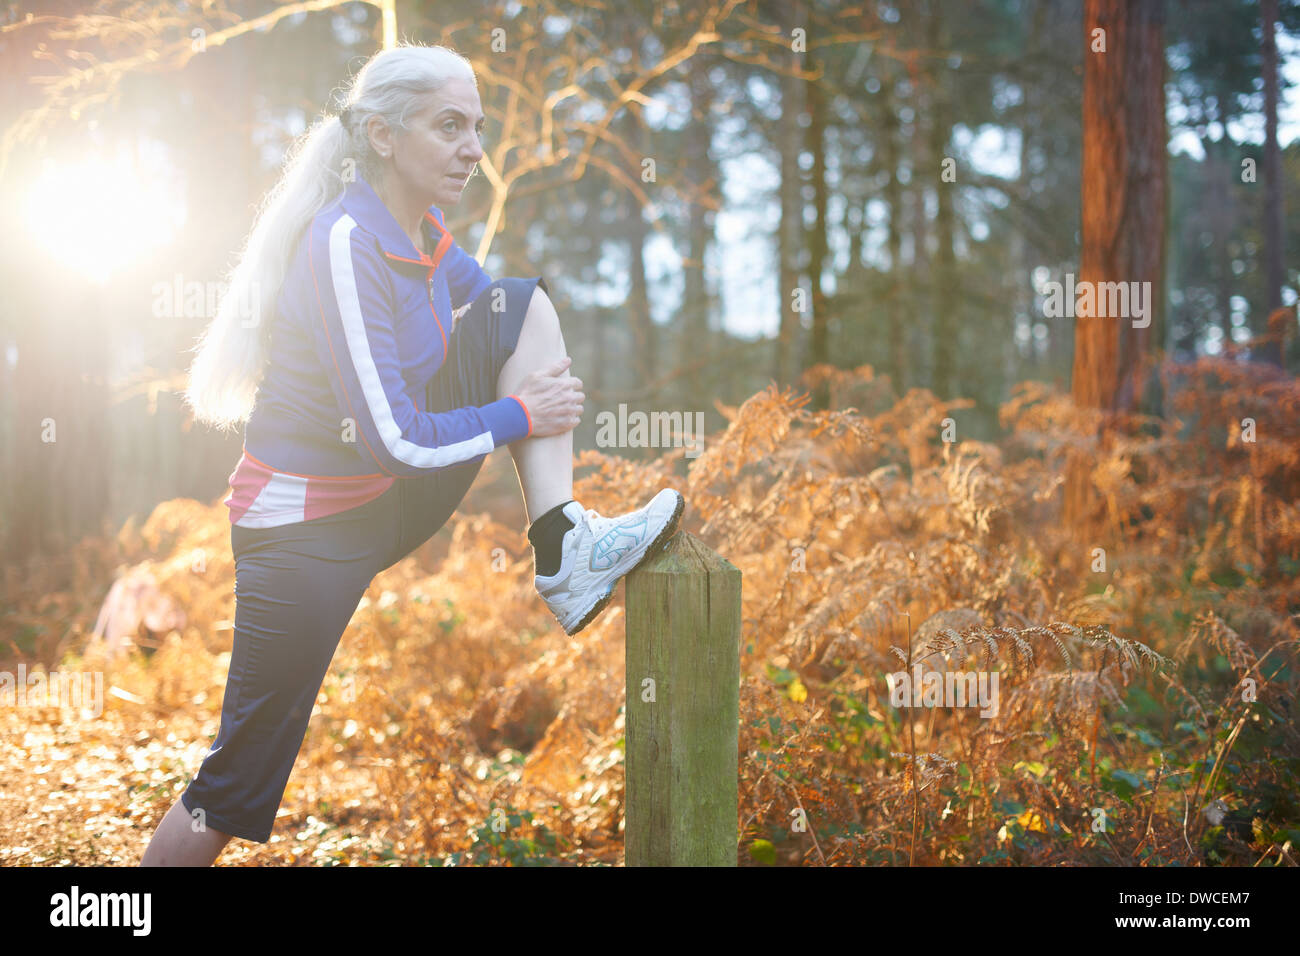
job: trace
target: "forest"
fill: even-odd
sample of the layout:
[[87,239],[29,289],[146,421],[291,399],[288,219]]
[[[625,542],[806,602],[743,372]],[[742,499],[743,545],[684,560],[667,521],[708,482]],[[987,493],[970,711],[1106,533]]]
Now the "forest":
[[[183,398],[195,343],[225,297],[232,267],[294,141],[338,108],[338,93],[369,57],[404,43],[446,45],[472,62],[486,120],[482,160],[445,226],[490,276],[544,276],[589,402],[573,437],[573,498],[607,516],[629,511],[671,486],[687,501],[680,531],[740,571],[735,866],[957,866],[1294,867],[1300,859],[1300,396],[1297,309],[1300,189],[1300,0],[627,0],[612,5],[568,0],[214,0],[200,4],[129,0],[17,2],[0,9],[0,216],[6,241],[0,264],[0,866],[134,866],[219,731],[237,607],[227,494],[244,436],[196,423]],[[632,602],[621,595],[582,633],[567,635],[534,592],[527,515],[510,453],[498,448],[447,525],[368,586],[325,676],[268,842],[231,841],[221,864],[295,866],[625,865]],[[930,701],[924,674],[992,676],[993,708]],[[53,697],[57,672],[93,677],[73,707]],[[636,422],[672,421],[656,442]]]

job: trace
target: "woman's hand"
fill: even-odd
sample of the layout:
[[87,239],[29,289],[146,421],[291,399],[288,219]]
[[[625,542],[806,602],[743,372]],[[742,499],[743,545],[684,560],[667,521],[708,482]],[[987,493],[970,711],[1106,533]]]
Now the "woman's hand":
[[532,423],[532,437],[542,437],[570,432],[581,420],[584,395],[581,380],[569,374],[568,369],[573,359],[566,355],[551,366],[528,373],[514,393],[526,404]]

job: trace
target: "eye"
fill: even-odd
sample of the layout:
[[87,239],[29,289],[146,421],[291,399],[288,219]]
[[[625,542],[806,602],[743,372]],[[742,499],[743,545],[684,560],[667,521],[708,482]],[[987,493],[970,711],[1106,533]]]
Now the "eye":
[[454,132],[456,129],[458,124],[453,118],[443,122],[442,129],[447,132]]

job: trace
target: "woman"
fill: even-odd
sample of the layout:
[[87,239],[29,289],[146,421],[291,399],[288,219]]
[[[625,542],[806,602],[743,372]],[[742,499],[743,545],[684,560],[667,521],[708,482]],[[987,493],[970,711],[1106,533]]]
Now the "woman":
[[[440,206],[456,202],[481,156],[482,109],[471,64],[447,48],[409,45],[378,53],[358,72],[340,115],[319,121],[295,144],[280,181],[260,212],[218,313],[199,344],[187,396],[198,420],[227,429],[244,422],[244,452],[230,479],[231,542],[236,566],[234,642],[218,735],[194,779],[158,827],[141,865],[209,865],[232,836],[266,842],[320,687],[343,631],[373,576],[413,551],[446,523],[494,447],[509,445],[524,497],[539,593],[568,635],[581,630],[607,605],[616,581],[669,541],[685,505],[680,493],[665,488],[640,510],[608,519],[572,500],[572,430],[582,418],[582,382],[570,374],[560,325],[542,277],[491,279],[445,230]],[[240,302],[258,302],[257,315],[238,315]]]

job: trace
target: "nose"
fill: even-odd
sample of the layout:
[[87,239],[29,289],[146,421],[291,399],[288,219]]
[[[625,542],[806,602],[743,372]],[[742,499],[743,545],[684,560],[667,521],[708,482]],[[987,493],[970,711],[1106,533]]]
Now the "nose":
[[477,133],[471,132],[469,137],[469,141],[463,155],[468,161],[475,164],[483,157],[484,153]]

